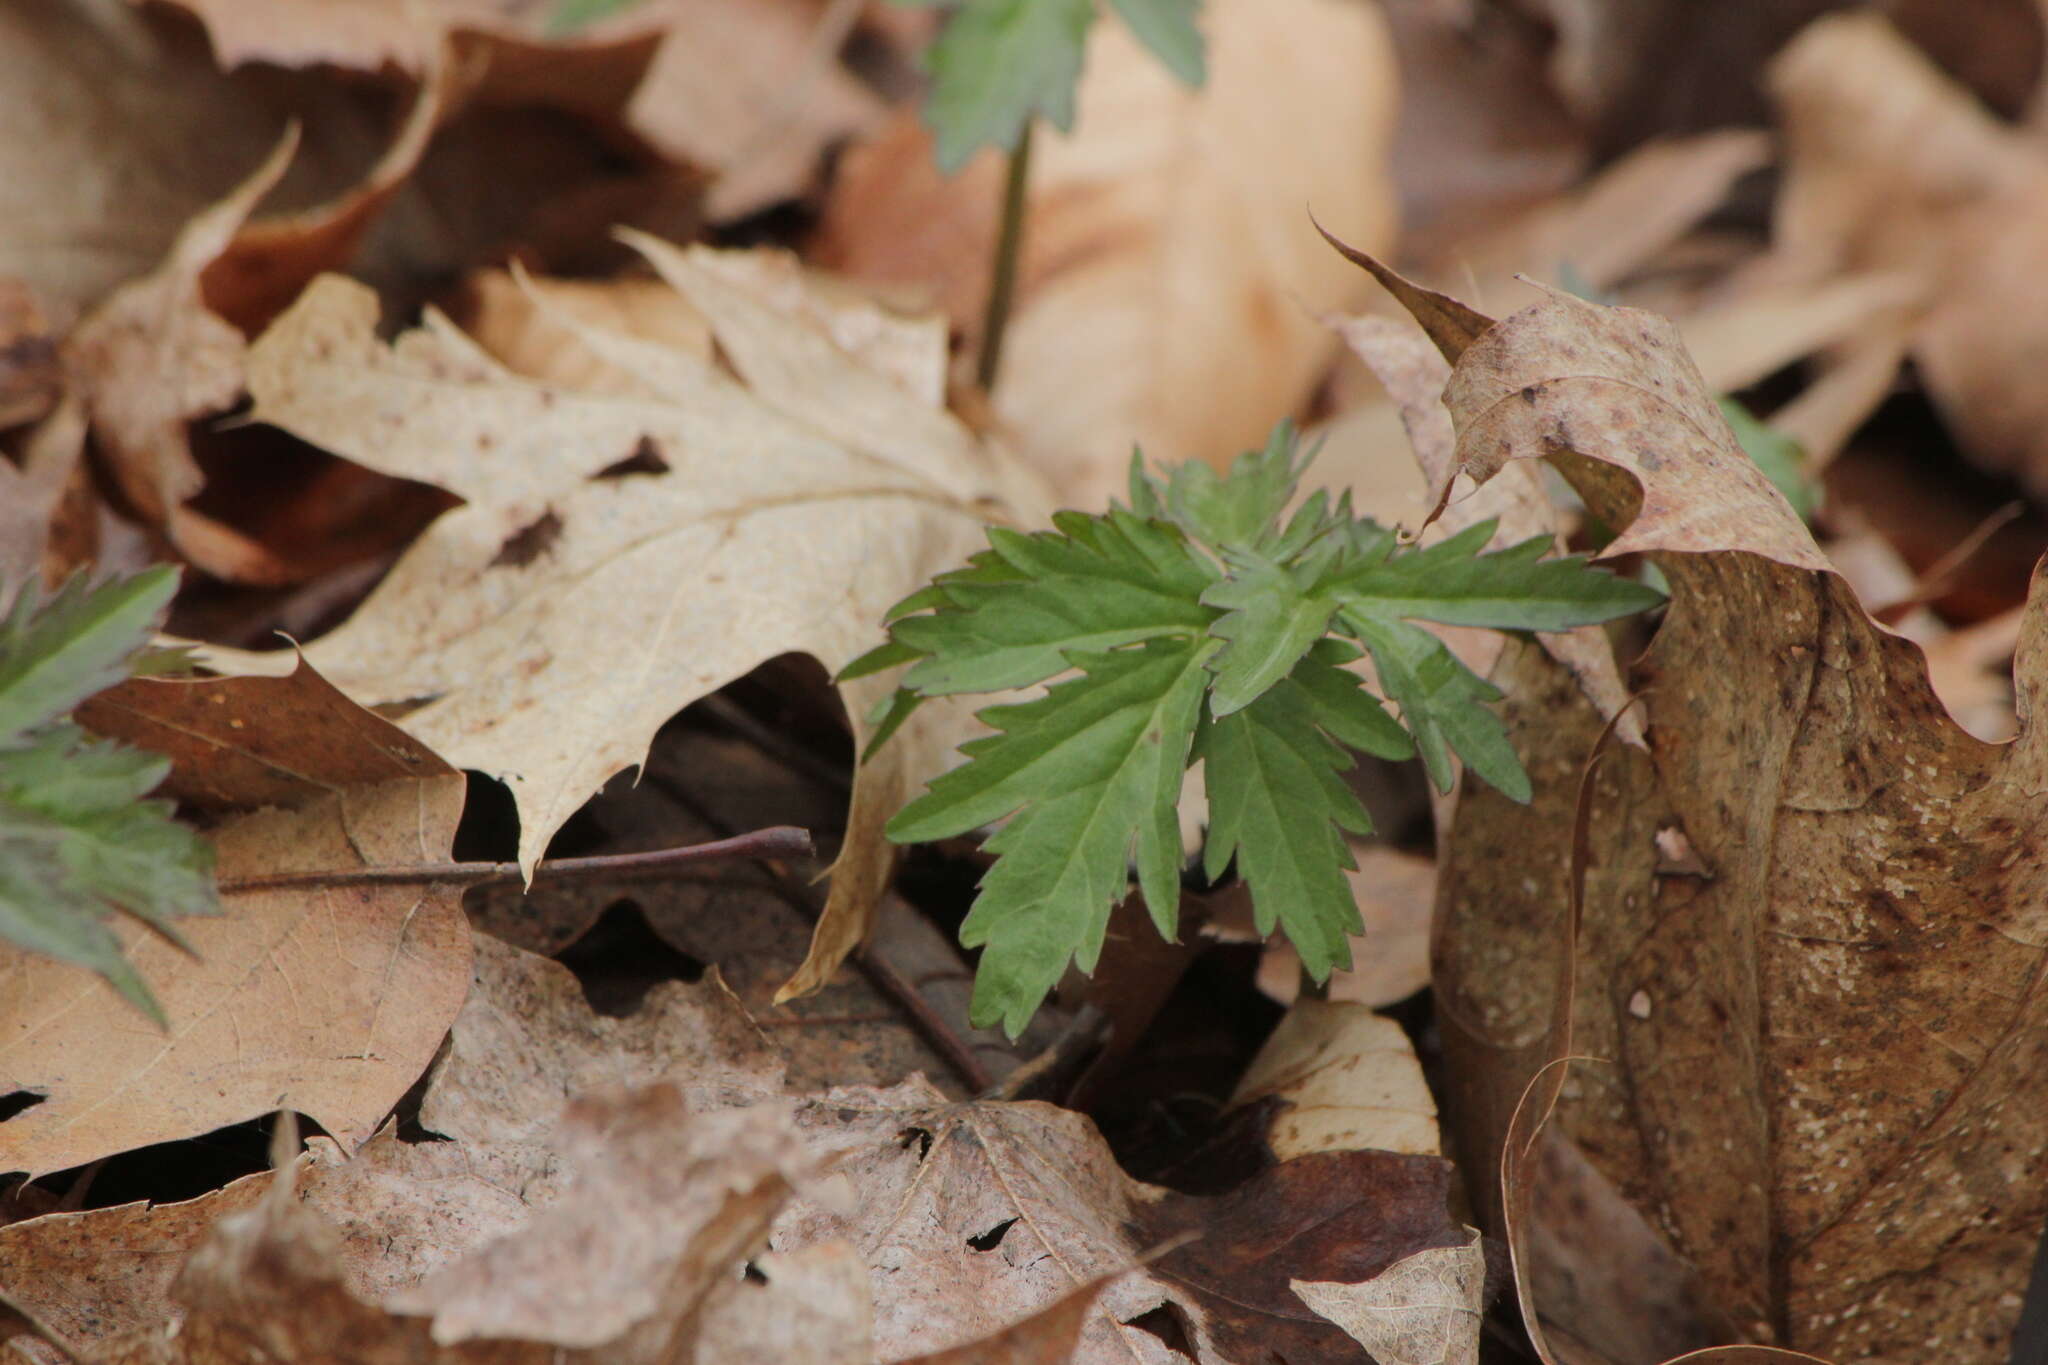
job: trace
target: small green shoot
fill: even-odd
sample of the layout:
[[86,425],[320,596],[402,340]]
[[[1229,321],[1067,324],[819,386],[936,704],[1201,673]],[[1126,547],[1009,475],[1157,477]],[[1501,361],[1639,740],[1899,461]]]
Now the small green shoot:
[[[983,948],[971,1009],[973,1024],[1020,1031],[1071,962],[1094,969],[1113,907],[1128,894],[1131,867],[1158,932],[1175,938],[1184,852],[1176,810],[1187,768],[1204,763],[1212,817],[1203,865],[1212,881],[1233,864],[1250,889],[1260,932],[1283,928],[1318,981],[1350,963],[1349,939],[1361,926],[1344,873],[1353,866],[1344,835],[1370,831],[1367,814],[1342,780],[1354,749],[1395,760],[1419,754],[1440,790],[1452,781],[1452,756],[1513,799],[1528,800],[1530,783],[1490,703],[1501,695],[1414,621],[1515,630],[1558,631],[1637,612],[1662,600],[1658,592],[1571,558],[1546,558],[1546,536],[1488,552],[1492,522],[1419,548],[1317,491],[1288,513],[1307,460],[1285,423],[1263,450],[1239,457],[1226,476],[1195,462],[1156,476],[1133,456],[1128,503],[1100,515],[1060,512],[1052,530],[1028,534],[992,527],[988,549],[891,610],[890,641],[847,667],[843,679],[909,664],[869,753],[925,698],[1052,684],[1040,697],[980,712],[994,733],[962,746],[967,759],[891,820],[888,836],[903,844],[953,837],[1010,817],[985,846],[998,856],[961,931],[964,945]],[[1399,718],[1346,665],[1368,653]]]

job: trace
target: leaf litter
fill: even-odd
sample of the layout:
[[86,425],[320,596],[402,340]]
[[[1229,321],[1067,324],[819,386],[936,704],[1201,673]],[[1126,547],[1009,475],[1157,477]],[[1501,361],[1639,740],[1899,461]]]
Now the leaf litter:
[[[1037,473],[947,411],[948,325],[972,347],[998,180],[972,163],[942,194],[927,179],[929,144],[886,117],[931,17],[809,1],[598,7],[558,28],[541,7],[34,7],[0,24],[7,108],[38,130],[0,196],[0,565],[132,569],[165,550],[281,595],[197,583],[179,611],[257,641],[282,620],[354,697],[377,696],[394,729],[300,672],[259,703],[267,679],[127,684],[80,714],[170,756],[170,795],[225,853],[254,827],[282,832],[226,869],[234,912],[199,964],[150,939],[132,945],[176,1014],[242,970],[222,995],[243,1034],[179,1035],[149,1082],[122,1080],[120,1006],[85,974],[35,961],[78,1035],[56,1076],[9,1064],[0,1085],[0,1166],[69,1165],[0,1201],[0,1294],[8,1330],[68,1337],[100,1359],[1469,1360],[1500,1256],[1447,1217],[1430,1108],[1387,1020],[1304,1000],[1273,1033],[1270,1015],[1228,1063],[1224,1122],[1280,1149],[1277,1166],[1217,1141],[1224,1170],[1199,1195],[1139,1182],[1073,1110],[942,1091],[904,1078],[946,1050],[853,1041],[879,1011],[926,1030],[965,969],[948,946],[905,991],[768,1011],[800,954],[802,865],[703,880],[659,912],[597,885],[568,909],[504,897],[478,919],[545,943],[556,925],[651,926],[681,956],[587,978],[481,939],[473,978],[453,896],[306,889],[243,920],[235,884],[299,858],[441,862],[452,855],[454,764],[526,773],[527,865],[591,838],[606,777],[631,767],[685,795],[631,828],[642,847],[747,828],[732,746],[683,746],[688,784],[643,759],[655,725],[723,680],[805,651],[830,667],[879,639],[876,613],[842,607],[844,634],[800,624],[695,674],[670,659],[624,744],[565,778],[578,724],[630,696],[633,653],[659,633],[563,592],[592,628],[544,640],[530,603],[604,559],[633,497],[735,487],[760,452],[833,449],[916,510],[816,570],[894,600],[975,545],[991,516],[1029,530],[1046,509]],[[1953,592],[1946,546],[1864,517],[1871,432],[1925,390],[1961,447],[2028,478],[2026,311],[2013,303],[2037,258],[2031,128],[1969,108],[1967,88],[2011,112],[2026,97],[2021,42],[1993,63],[1981,5],[1940,31],[1864,15],[1817,23],[1771,64],[1784,139],[1679,116],[1630,85],[1630,35],[1675,31],[1655,4],[1636,30],[1596,5],[1557,15],[1557,50],[1431,6],[1461,58],[1523,64],[1521,116],[1551,100],[1598,127],[1566,128],[1537,150],[1565,170],[1624,152],[1582,186],[1549,169],[1470,167],[1463,214],[1412,104],[1391,129],[1395,65],[1408,90],[1444,75],[1397,11],[1399,46],[1304,3],[1272,25],[1270,8],[1211,1],[1199,14],[1214,66],[1202,95],[1174,87],[1110,22],[1084,76],[1072,141],[1040,139],[1022,318],[995,411],[1031,465],[1085,506],[1143,435],[1150,454],[1221,460],[1280,415],[1333,416],[1335,464],[1365,506],[1396,420],[1318,317],[1364,284],[1301,221],[1302,200],[1375,250],[1390,249],[1391,191],[1429,219],[1405,258],[1476,304],[1521,298],[1515,270],[1672,314],[1705,384],[1668,332],[1562,296],[1497,325],[1475,313],[1446,373],[1414,333],[1351,322],[1429,455],[1432,492],[1460,481],[1432,539],[1496,515],[1617,558],[1647,555],[1675,590],[1656,633],[1581,634],[1579,656],[1447,630],[1446,643],[1511,696],[1501,713],[1535,781],[1530,810],[1479,788],[1439,806],[1433,865],[1413,849],[1367,848],[1410,922],[1435,883],[1435,1011],[1448,1051],[1425,1058],[1479,1220],[1499,1233],[1496,1157],[1518,1147],[1510,1196],[1533,1195],[1533,1227],[1509,1228],[1537,1349],[1586,1359],[1657,1359],[1712,1342],[1776,1340],[1843,1359],[2001,1359],[2042,1214],[2026,837],[2035,615],[2008,551],[2039,528],[2023,517]],[[1217,1035],[1188,1030],[1186,1003],[1249,947],[1168,950],[1173,965],[1138,967],[1113,920],[1096,987],[1143,1036],[1113,1041],[1107,1086],[1179,1115],[1170,1081]],[[185,1203],[134,1203],[131,1148],[285,1105],[326,1129],[257,1175]],[[417,560],[414,601],[321,633],[385,569],[341,518],[314,515],[372,480],[425,479],[461,498]],[[848,857],[801,989],[872,932],[889,879],[879,827],[974,731],[962,718],[896,777],[857,794]],[[938,301],[945,320],[908,319],[779,255],[694,251],[623,278],[612,221],[739,224],[728,239],[789,241],[821,207],[809,257]],[[362,371],[323,410],[250,368],[249,338],[293,300]],[[1799,527],[1739,462],[1714,401],[1727,389],[1828,480],[1812,532]],[[1586,792],[1585,921],[1575,958],[1555,935],[1574,870],[1569,809],[1601,718],[1647,683],[1645,748],[1615,751]],[[353,992],[333,1023],[418,1007],[370,1045],[277,1026],[282,986]],[[302,143],[271,202],[329,207],[237,225],[224,197],[276,146],[289,107]],[[311,909],[353,929],[340,958],[254,955],[250,945]],[[1557,1119],[1537,1146],[1504,1140],[1527,1077],[1563,1052]],[[468,388],[497,413],[385,440],[426,415],[411,386]],[[935,866],[973,869],[958,843],[914,863],[896,922],[960,908],[932,889]],[[345,476],[265,495],[263,457],[326,459]],[[1772,243],[1752,187],[1728,190],[1765,156],[1783,165]],[[470,280],[393,347],[377,319],[405,322],[448,279]],[[777,906],[774,951],[714,924]],[[346,267],[382,294],[300,288],[316,269]],[[1370,990],[1394,1003],[1419,980],[1412,950]],[[914,1285],[958,1331],[914,1339]],[[501,443],[489,465],[447,456],[486,429]],[[330,962],[390,962],[381,995]],[[50,1118],[108,1096],[82,1140]],[[733,969],[647,988],[690,956]],[[1268,952],[1264,985],[1296,995],[1294,963]],[[1037,1044],[1057,1063],[1073,983]],[[455,616],[484,646],[434,659]],[[1352,779],[1389,829],[1384,773]],[[1231,892],[1184,891],[1190,925]],[[492,708],[513,700],[535,717],[515,736]],[[1630,150],[1640,130],[1712,128]],[[446,104],[423,79],[453,52]]]

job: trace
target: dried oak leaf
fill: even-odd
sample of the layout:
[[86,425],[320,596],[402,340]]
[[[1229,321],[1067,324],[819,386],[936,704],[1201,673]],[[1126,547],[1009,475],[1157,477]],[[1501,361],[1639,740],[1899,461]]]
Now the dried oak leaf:
[[[638,241],[658,270],[703,314],[734,374],[688,352],[557,317],[566,334],[636,380],[630,392],[581,391],[529,380],[501,366],[439,316],[388,346],[375,336],[376,299],[336,276],[319,280],[250,352],[255,415],[375,470],[442,486],[468,502],[433,524],[351,619],[306,653],[363,703],[425,700],[402,724],[453,762],[507,782],[521,812],[520,863],[531,869],[560,825],[612,775],[643,760],[654,732],[678,710],[780,653],[807,652],[834,670],[876,644],[883,610],[980,546],[989,519],[1035,525],[1049,509],[1035,477],[999,450],[721,268],[719,253]],[[815,989],[864,935],[891,861],[881,826],[974,729],[969,705],[928,704],[856,777],[846,840],[811,957],[787,990]],[[890,679],[865,678],[842,689],[859,740]],[[276,658],[213,652],[246,668],[275,668]]]
[[1270,1359],[1344,1359],[1357,1349],[1345,1332],[1304,1305],[1289,1279],[1356,1285],[1417,1250],[1466,1242],[1445,1214],[1448,1164],[1432,1158],[1381,1152],[1325,1152],[1274,1165],[1225,1195],[1191,1197],[1133,1181],[1122,1173],[1090,1122],[1073,1112],[1038,1103],[948,1104],[920,1079],[886,1090],[840,1088],[804,1101],[798,1123],[861,1194],[853,1213],[828,1211],[800,1199],[778,1222],[772,1245],[780,1251],[841,1237],[861,1247],[875,1285],[875,1341],[885,1359],[997,1331],[1047,1307],[1096,1277],[1130,1268],[1147,1249],[1182,1243],[1104,1287],[1072,1359],[1081,1362],[1176,1360],[1154,1324],[1167,1321],[1204,1365]]
[[463,777],[419,743],[345,699],[307,666],[288,677],[186,682],[138,679],[98,696],[78,713],[89,728],[171,754],[170,793],[236,812],[211,831],[227,913],[183,925],[191,953],[139,929],[124,931],[125,950],[162,1002],[171,1024],[165,1033],[128,1011],[96,976],[16,950],[0,953],[0,1092],[31,1091],[43,1100],[0,1124],[0,1166],[38,1174],[248,1119],[282,1106],[309,1114],[348,1149],[362,1142],[431,1060],[467,989],[470,943],[456,888],[401,884],[235,889],[237,879],[444,861],[462,807]]
[[[994,406],[1070,506],[1095,507],[1121,491],[1133,442],[1158,459],[1223,461],[1260,444],[1276,419],[1298,409],[1325,371],[1333,346],[1313,315],[1356,300],[1358,285],[1318,244],[1301,206],[1367,244],[1391,242],[1397,205],[1387,166],[1395,113],[1394,50],[1379,12],[1338,0],[1212,0],[1202,11],[1210,71],[1202,91],[1186,90],[1123,25],[1103,25],[1091,36],[1072,135],[1040,137],[1034,145],[1025,248]],[[935,170],[929,139],[908,114],[848,154],[836,178],[815,251],[823,263],[864,279],[925,293],[964,330],[977,325],[996,228],[1001,162],[992,152],[949,179]]]
[[[2041,803],[2048,776],[2039,723],[2042,608],[2030,605],[2015,664],[2021,735],[2004,748],[1972,739],[1943,712],[1919,649],[1872,622],[1794,515],[1737,446],[1671,325],[1651,315],[1556,295],[1495,325],[1461,354],[1446,393],[1464,470],[1484,479],[1513,461],[1552,455],[1601,519],[1623,529],[1608,554],[1648,553],[1672,582],[1672,604],[1633,681],[1646,689],[1651,751],[1612,755],[1595,788],[1573,1047],[1614,1063],[1577,1068],[1560,1116],[1579,1145],[1696,1268],[1722,1312],[1746,1332],[1838,1358],[2000,1359],[2048,1205],[2048,1103],[2033,1102],[2048,1068],[2048,998],[2041,993]],[[1517,646],[1502,657],[1507,723],[1537,786],[1529,808],[1468,794],[1444,862],[1437,980],[1466,1156],[1490,1170],[1526,1082],[1545,1056],[1579,768],[1600,724],[1542,655]],[[1659,832],[1679,828],[1714,876],[1661,876]]]

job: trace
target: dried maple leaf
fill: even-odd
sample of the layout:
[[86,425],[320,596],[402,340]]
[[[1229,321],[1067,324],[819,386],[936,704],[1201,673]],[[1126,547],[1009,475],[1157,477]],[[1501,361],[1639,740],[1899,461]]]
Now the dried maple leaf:
[[[680,251],[641,238],[649,258],[704,316],[738,379],[700,356],[557,316],[564,333],[635,381],[630,391],[580,391],[532,381],[506,370],[440,318],[386,346],[375,334],[376,301],[365,289],[333,276],[318,282],[252,349],[249,370],[258,416],[380,472],[442,485],[469,504],[434,523],[349,622],[309,647],[306,654],[365,704],[425,700],[403,726],[455,762],[508,782],[521,812],[520,863],[530,869],[562,823],[612,775],[643,760],[653,733],[678,710],[778,654],[804,651],[835,670],[874,644],[885,608],[978,548],[988,519],[1037,523],[1047,506],[1033,476],[885,373],[862,363],[809,321],[780,310],[704,250]],[[789,990],[820,985],[863,935],[891,862],[880,828],[974,727],[965,705],[927,707],[855,780],[848,835],[811,957]],[[858,739],[890,681],[873,677],[843,688]],[[215,652],[246,667],[276,667],[256,657]]]
[[467,990],[470,945],[456,887],[396,884],[235,890],[237,879],[285,873],[314,873],[445,860],[464,796],[461,775],[392,726],[349,702],[308,668],[288,678],[200,682],[132,681],[97,697],[77,713],[91,729],[170,753],[174,766],[167,792],[236,814],[212,832],[227,913],[186,925],[191,954],[139,929],[123,931],[126,952],[157,993],[170,1020],[168,1033],[124,1017],[109,987],[84,971],[19,951],[0,952],[0,1088],[33,1092],[42,1100],[0,1125],[0,1166],[37,1175],[152,1143],[192,1136],[284,1106],[306,1112],[349,1149],[367,1137],[432,1057]]
[[[1607,553],[1649,553],[1674,585],[1671,609],[1634,678],[1646,686],[1651,751],[1612,756],[1596,787],[1573,1046],[1614,1064],[1577,1069],[1561,1115],[1579,1144],[1696,1267],[1722,1310],[1746,1331],[1841,1357],[2000,1359],[2048,1202],[2048,1105],[2032,1102],[2048,1051],[2040,991],[2038,794],[2048,787],[2039,735],[2040,605],[2029,606],[2016,667],[2021,736],[2002,749],[1970,738],[1943,713],[1919,649],[1872,622],[1775,490],[1740,451],[1669,323],[1557,295],[1494,325],[1461,354],[1446,393],[1464,469],[1483,479],[1513,460],[1553,454],[1597,516],[1623,530]],[[1576,772],[1599,727],[1565,680],[1533,650],[1503,655],[1507,721],[1536,781],[1530,808],[1469,794],[1445,859],[1437,976],[1468,1157],[1491,1163],[1528,1076],[1545,1057],[1557,909],[1565,904]],[[1660,850],[1680,830],[1707,874],[1666,875]]]

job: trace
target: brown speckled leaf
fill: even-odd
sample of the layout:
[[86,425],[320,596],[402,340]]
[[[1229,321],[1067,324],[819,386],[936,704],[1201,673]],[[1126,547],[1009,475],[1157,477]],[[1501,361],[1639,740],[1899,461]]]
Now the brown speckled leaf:
[[[1613,1063],[1575,1068],[1562,1117],[1579,1143],[1690,1260],[1740,1330],[1839,1358],[1999,1360],[2048,1204],[2048,1006],[2039,984],[2047,936],[2040,833],[2048,772],[2040,725],[2042,607],[2031,606],[2017,666],[2022,734],[2003,749],[1973,740],[1944,714],[1918,649],[1872,623],[1781,499],[1736,447],[1670,325],[1649,315],[1555,296],[1500,323],[1466,353],[1447,391],[1465,469],[1481,477],[1513,460],[1555,456],[1599,517],[1623,531],[1608,552],[1648,551],[1673,584],[1673,603],[1632,681],[1647,689],[1651,753],[1617,752],[1596,785],[1574,1048]],[[1470,1161],[1489,1161],[1542,1048],[1564,890],[1575,774],[1599,726],[1556,667],[1515,646],[1495,674],[1511,694],[1504,713],[1538,792],[1527,809],[1475,792],[1460,810],[1439,901],[1438,986],[1455,1071],[1468,1079],[1452,1110]],[[1710,875],[1659,871],[1658,835],[1680,830]]]

